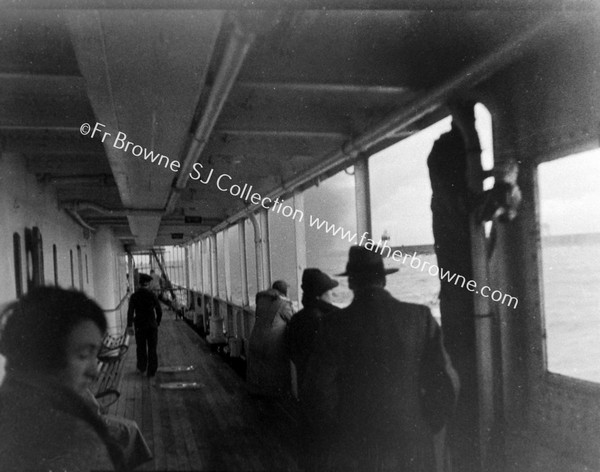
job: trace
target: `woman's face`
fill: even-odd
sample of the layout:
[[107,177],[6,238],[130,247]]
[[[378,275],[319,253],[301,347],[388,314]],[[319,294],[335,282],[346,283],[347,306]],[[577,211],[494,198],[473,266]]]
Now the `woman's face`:
[[89,320],[85,320],[76,325],[67,338],[66,357],[66,366],[58,372],[59,381],[65,386],[80,394],[90,387],[97,374],[97,357],[102,341],[102,333],[95,323]]

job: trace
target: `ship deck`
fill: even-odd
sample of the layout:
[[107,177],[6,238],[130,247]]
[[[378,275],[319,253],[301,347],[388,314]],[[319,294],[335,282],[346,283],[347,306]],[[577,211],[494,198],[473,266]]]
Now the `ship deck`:
[[[216,352],[183,320],[175,320],[172,313],[166,312],[160,327],[158,343],[159,366],[194,366],[194,370],[181,372],[158,372],[155,378],[148,378],[136,370],[135,341],[133,337],[125,359],[120,386],[121,398],[109,408],[109,413],[135,420],[140,427],[155,458],[135,470],[172,471],[222,471],[279,470],[296,471],[297,427],[293,411],[283,403],[249,395],[244,381],[231,367],[220,354]],[[164,389],[164,384],[171,382],[197,382],[195,389]]]

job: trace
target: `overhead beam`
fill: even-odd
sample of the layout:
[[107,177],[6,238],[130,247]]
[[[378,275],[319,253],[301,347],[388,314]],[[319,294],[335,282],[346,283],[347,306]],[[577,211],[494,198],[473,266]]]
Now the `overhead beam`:
[[369,85],[337,84],[321,83],[268,82],[252,81],[241,81],[235,84],[237,88],[248,88],[256,90],[282,91],[303,92],[349,93],[356,94],[365,94],[369,93],[382,94],[401,94],[414,92],[411,88],[405,87]]
[[407,10],[415,11],[451,11],[496,10],[502,11],[513,10],[563,11],[568,10],[599,10],[600,4],[595,0],[504,0],[500,1],[488,0],[331,0],[127,0],[87,0],[83,2],[79,0],[6,0],[3,8],[30,9],[88,9],[95,10],[108,9],[112,10],[127,9],[151,10],[156,9],[233,10],[248,9],[263,10],[267,9],[288,10]]
[[214,131],[214,134],[238,136],[248,136],[270,138],[301,138],[324,139],[330,139],[337,140],[347,138],[349,134],[338,132],[327,132],[304,130],[271,130],[249,129],[219,129]]

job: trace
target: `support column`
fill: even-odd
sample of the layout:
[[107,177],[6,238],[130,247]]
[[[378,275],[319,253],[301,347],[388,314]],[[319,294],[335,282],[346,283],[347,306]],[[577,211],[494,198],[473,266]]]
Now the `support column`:
[[255,215],[252,213],[248,216],[253,226],[254,234],[255,253],[256,261],[256,270],[257,288],[257,292],[264,290],[263,265],[263,254],[262,256],[263,247],[261,237],[261,228],[259,223]]
[[231,301],[231,280],[230,253],[229,228],[223,230],[224,257],[225,279],[225,297],[227,302],[230,303]]
[[238,224],[239,238],[239,252],[240,256],[241,278],[242,300],[242,307],[245,307],[249,305],[249,288],[248,283],[247,260],[247,254],[245,241],[246,239],[245,224],[245,220],[241,220]]
[[270,242],[268,214],[268,210],[266,210],[259,213],[260,223],[262,252],[263,264],[262,262],[263,276],[263,281],[264,285],[261,290],[264,290],[270,288],[272,281],[272,269],[271,265]]
[[[306,235],[305,222],[294,219],[295,254],[296,266],[296,283],[298,303],[298,309],[301,305],[302,290],[301,288],[302,274],[306,266]],[[304,215],[304,196],[302,192],[295,192],[293,198],[293,206],[296,210],[300,210]]]
[[372,224],[371,213],[370,190],[369,172],[368,161],[369,156],[360,156],[354,166],[355,188],[357,234],[363,235],[366,232],[372,239]]
[[201,312],[203,323],[202,330],[205,331],[206,327],[206,313],[205,298],[206,288],[204,272],[204,268],[207,261],[205,260],[204,255],[204,248],[206,243],[206,239],[202,239],[199,241],[200,255],[200,265],[199,269],[200,281],[201,305]]
[[217,238],[215,233],[210,236],[211,246],[211,316],[209,321],[210,327],[210,333],[206,340],[210,343],[221,343],[226,342],[223,333],[223,318],[220,313],[216,314],[216,308],[215,297],[218,296],[218,270],[217,259],[218,255],[217,246]]
[[189,290],[190,288],[191,290],[190,278],[189,263],[190,255],[189,246],[185,246],[183,249],[183,255],[184,259],[183,261],[185,288]]

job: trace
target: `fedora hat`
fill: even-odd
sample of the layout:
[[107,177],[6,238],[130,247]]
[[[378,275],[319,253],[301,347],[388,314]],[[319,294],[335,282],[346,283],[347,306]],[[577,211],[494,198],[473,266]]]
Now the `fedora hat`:
[[304,270],[302,277],[302,283],[301,287],[303,292],[310,295],[319,296],[331,289],[338,287],[339,283],[317,268],[308,268]]
[[342,276],[381,276],[397,272],[400,269],[394,268],[385,268],[383,262],[382,256],[378,253],[367,249],[361,246],[351,246],[349,252],[349,257],[345,272],[337,275]]

